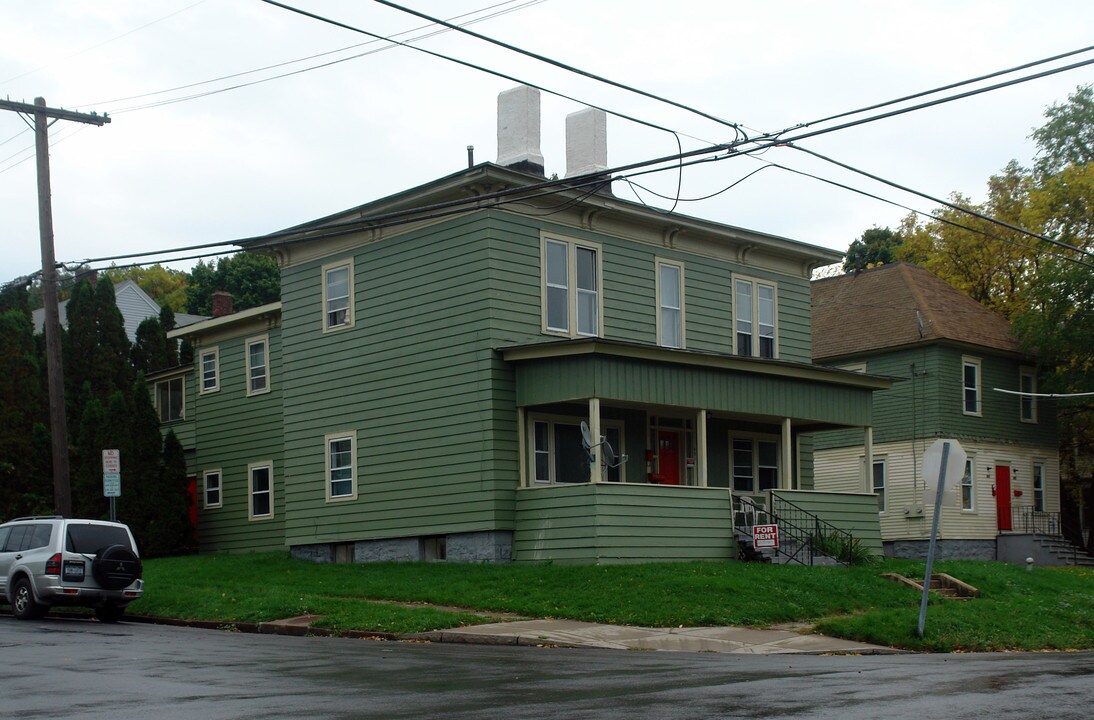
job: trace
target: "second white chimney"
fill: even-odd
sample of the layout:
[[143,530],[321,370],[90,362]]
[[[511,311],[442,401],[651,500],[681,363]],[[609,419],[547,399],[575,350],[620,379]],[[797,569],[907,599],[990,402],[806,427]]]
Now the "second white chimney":
[[599,173],[607,170],[606,113],[601,109],[588,108],[569,114],[566,118],[566,178],[593,173]]

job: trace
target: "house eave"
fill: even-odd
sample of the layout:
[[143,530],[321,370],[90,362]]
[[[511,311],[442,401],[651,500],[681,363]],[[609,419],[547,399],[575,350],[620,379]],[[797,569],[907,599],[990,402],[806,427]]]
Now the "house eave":
[[167,335],[168,339],[183,338],[194,335],[199,335],[238,324],[242,324],[248,321],[260,319],[268,315],[280,313],[283,304],[279,301],[247,309],[220,317],[216,317],[172,330]]

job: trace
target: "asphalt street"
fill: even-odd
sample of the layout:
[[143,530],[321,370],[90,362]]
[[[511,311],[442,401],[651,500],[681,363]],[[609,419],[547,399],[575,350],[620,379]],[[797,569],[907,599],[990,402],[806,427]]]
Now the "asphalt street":
[[0,615],[0,718],[165,718],[651,718],[1033,718],[1087,718],[1094,695],[1094,653],[1060,653],[854,656],[750,655],[418,643],[247,634],[131,623],[104,625],[91,620],[49,618],[29,623]]

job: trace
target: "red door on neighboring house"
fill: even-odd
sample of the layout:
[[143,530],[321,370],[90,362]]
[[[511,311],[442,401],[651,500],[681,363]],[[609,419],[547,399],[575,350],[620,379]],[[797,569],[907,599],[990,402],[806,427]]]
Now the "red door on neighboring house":
[[661,484],[680,485],[680,433],[675,431],[658,431],[658,470]]
[[997,526],[1000,531],[1012,529],[1010,466],[996,465],[995,470],[995,493],[997,512]]

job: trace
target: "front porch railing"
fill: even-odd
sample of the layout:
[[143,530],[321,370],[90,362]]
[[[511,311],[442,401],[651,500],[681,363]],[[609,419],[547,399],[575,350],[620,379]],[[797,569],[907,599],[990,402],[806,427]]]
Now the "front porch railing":
[[744,535],[751,536],[751,527],[760,524],[774,524],[778,525],[779,543],[774,550],[776,556],[782,562],[813,565],[820,556],[830,557],[838,563],[849,567],[853,556],[851,550],[855,541],[851,534],[832,525],[789,501],[770,494],[770,507],[761,506],[752,498],[741,496],[733,497],[738,504],[735,510],[735,523],[746,529]]
[[1030,507],[1012,507],[1012,530],[1018,532],[1035,533],[1058,536],[1064,535],[1060,513],[1056,512],[1037,511]]

